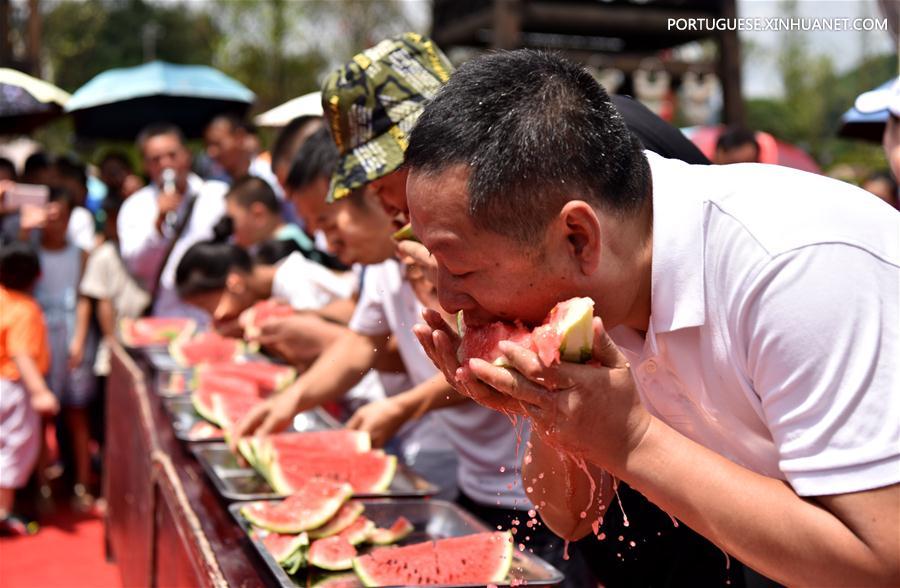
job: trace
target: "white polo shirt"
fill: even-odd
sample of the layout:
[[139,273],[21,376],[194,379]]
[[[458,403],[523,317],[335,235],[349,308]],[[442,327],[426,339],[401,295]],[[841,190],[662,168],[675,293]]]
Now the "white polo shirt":
[[[191,173],[188,177],[188,191],[197,197],[189,223],[175,244],[160,276],[160,284],[152,313],[157,316],[183,316],[193,318],[203,325],[209,321],[209,314],[196,307],[181,301],[175,289],[175,273],[182,256],[192,244],[213,238],[213,228],[225,213],[224,196],[227,190],[227,184],[210,180],[206,181]],[[124,261],[130,273],[148,292],[153,290],[153,283],[171,241],[156,229],[155,222],[158,215],[157,200],[160,194],[158,186],[151,183],[125,200],[120,210],[117,221],[120,249]],[[187,197],[178,212],[179,216],[186,213]]]
[[[455,451],[459,461],[457,481],[461,489],[472,499],[486,506],[521,509],[530,509],[530,503],[524,493],[517,468],[526,449],[529,431],[516,432],[507,416],[468,401],[468,403],[431,412],[421,420],[430,419],[429,434],[439,434],[444,448]],[[367,335],[392,334],[396,339],[399,351],[413,385],[421,384],[438,373],[412,331],[414,325],[422,322],[422,307],[409,283],[404,277],[400,264],[392,259],[377,265],[367,266],[361,297],[349,325],[352,330]]]
[[800,496],[817,496],[873,489],[900,482],[900,215],[881,200],[849,184],[786,168],[766,165],[692,166],[647,152],[653,176],[653,241],[651,318],[646,338],[622,326],[610,332],[629,358],[642,400],[650,411],[681,433],[756,473],[788,481]]

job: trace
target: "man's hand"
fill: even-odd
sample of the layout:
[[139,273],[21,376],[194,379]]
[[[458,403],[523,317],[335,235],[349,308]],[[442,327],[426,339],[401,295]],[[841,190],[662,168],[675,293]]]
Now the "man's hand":
[[415,263],[422,273],[422,276],[432,284],[436,284],[437,270],[437,262],[426,247],[418,241],[406,240],[397,243],[398,256],[402,259],[406,258]]
[[313,361],[319,356],[323,349],[333,342],[344,330],[341,326],[330,323],[315,314],[307,312],[301,312],[294,315],[270,320],[263,324],[255,341],[287,362],[293,365],[306,365]]
[[43,417],[51,417],[57,415],[60,408],[58,400],[55,396],[48,388],[31,396],[31,404],[36,413]]
[[238,455],[237,443],[241,438],[251,436],[260,436],[285,430],[290,424],[297,411],[295,388],[290,388],[252,407],[247,413],[233,428],[229,437],[229,444],[233,454]]
[[[500,347],[513,369],[500,368],[482,360],[474,359],[469,362],[472,375],[495,390],[517,400],[526,414],[531,418],[534,432],[551,444],[571,454],[589,458],[593,463],[620,468],[629,454],[639,444],[652,418],[641,403],[627,361],[605,331],[599,318],[594,318],[593,359],[584,365],[565,362],[552,366],[545,366],[534,352],[510,342],[501,342]],[[585,431],[600,432],[595,435],[585,435]]]
[[383,447],[408,420],[410,416],[404,406],[393,398],[387,398],[372,402],[361,407],[350,417],[346,424],[348,429],[364,431],[369,433],[374,448]]
[[509,414],[525,414],[524,410],[517,399],[491,389],[474,376],[468,366],[460,366],[457,356],[460,339],[456,332],[436,310],[427,309],[422,313],[427,325],[414,325],[413,330],[430,359],[442,373],[448,382],[460,393],[471,398],[483,406]]

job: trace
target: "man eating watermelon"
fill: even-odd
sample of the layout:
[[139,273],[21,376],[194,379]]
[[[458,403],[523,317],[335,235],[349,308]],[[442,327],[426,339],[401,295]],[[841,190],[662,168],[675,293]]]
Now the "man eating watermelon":
[[418,119],[406,155],[408,200],[413,231],[437,261],[437,294],[445,312],[464,310],[467,324],[476,327],[498,319],[538,323],[558,301],[582,295],[595,300],[593,355],[589,363],[546,365],[532,351],[508,342],[500,345],[510,370],[475,358],[460,366],[456,354],[458,335],[433,311],[415,331],[430,357],[457,389],[488,407],[529,416],[535,433],[521,473],[546,525],[570,540],[603,530],[599,522],[614,499],[612,477],[623,480],[672,515],[763,574],[787,585],[897,585],[900,581],[900,368],[900,295],[900,217],[896,211],[848,185],[809,174],[767,165],[692,166],[642,151],[603,90],[581,67],[539,51],[514,51],[475,58],[461,67]]

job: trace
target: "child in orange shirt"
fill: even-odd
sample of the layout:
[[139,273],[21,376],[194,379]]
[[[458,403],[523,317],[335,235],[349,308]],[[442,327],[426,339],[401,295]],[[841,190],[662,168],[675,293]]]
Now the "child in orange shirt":
[[12,513],[15,490],[24,486],[33,470],[41,448],[41,420],[39,415],[52,416],[59,411],[59,403],[44,379],[50,365],[50,350],[43,314],[31,293],[40,273],[39,259],[34,250],[25,243],[14,242],[0,250],[0,535],[33,533],[37,527]]

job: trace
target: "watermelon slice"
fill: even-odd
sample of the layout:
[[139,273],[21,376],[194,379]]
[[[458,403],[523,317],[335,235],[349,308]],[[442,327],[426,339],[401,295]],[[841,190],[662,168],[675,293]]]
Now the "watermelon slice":
[[273,532],[264,533],[256,533],[256,535],[267,550],[279,564],[283,566],[297,552],[309,545],[309,540],[306,533],[294,534],[285,534]]
[[367,541],[376,545],[387,545],[396,543],[411,534],[414,529],[413,525],[409,520],[400,515],[396,520],[388,529],[378,528],[374,529],[370,534]]
[[375,586],[455,584],[467,584],[484,585],[504,581],[509,571],[513,557],[512,535],[507,532],[487,532],[467,536],[444,539],[395,548],[379,548],[354,560],[353,567],[365,586]]
[[204,332],[191,337],[183,335],[171,341],[169,345],[169,353],[178,364],[184,366],[192,366],[202,363],[232,361],[244,353],[244,346],[240,340],[219,335],[214,332]]
[[355,494],[375,494],[384,492],[390,485],[396,470],[396,457],[378,450],[357,454],[314,454],[300,455],[291,459],[281,456],[270,464],[268,470],[270,484],[277,493],[285,495],[292,493],[309,479],[319,477],[349,483]]
[[357,549],[342,534],[313,541],[309,548],[308,563],[319,568],[333,571],[348,570],[352,568],[354,559],[357,554]]
[[355,500],[351,500],[344,504],[338,512],[328,523],[321,527],[309,531],[309,536],[314,539],[322,538],[337,534],[349,527],[360,517],[364,510],[363,504]]
[[356,453],[362,453],[370,450],[371,446],[370,438],[367,432],[346,430],[328,430],[326,431],[291,432],[272,434],[261,439],[256,450],[262,461],[269,463],[280,460],[282,456],[289,458],[298,454],[321,453],[326,452],[331,454]]
[[212,398],[216,395],[231,396],[239,398],[245,398],[260,399],[262,396],[258,389],[244,381],[227,381],[223,380],[214,386],[210,384],[199,388],[193,391],[191,395],[192,404],[197,413],[207,420],[214,423],[218,423]]
[[570,299],[557,304],[550,312],[542,325],[530,331],[520,322],[496,322],[476,327],[467,327],[460,311],[457,317],[457,327],[462,338],[457,355],[462,366],[471,358],[479,358],[500,366],[507,365],[505,357],[499,348],[500,341],[508,340],[535,351],[545,365],[552,365],[563,361],[583,363],[591,358],[593,339],[592,323],[594,306],[593,300],[584,297]]
[[290,366],[280,365],[265,361],[247,361],[245,362],[210,363],[198,365],[194,372],[194,387],[198,387],[202,380],[210,374],[214,374],[218,376],[234,377],[254,381],[261,390],[274,392],[281,390],[294,381],[296,377],[296,370]]
[[258,302],[249,308],[242,312],[238,320],[239,324],[244,330],[244,337],[249,340],[257,338],[260,334],[262,326],[270,320],[280,318],[288,317],[294,315],[296,311],[287,303],[281,300],[270,298],[270,299]]
[[322,526],[333,517],[352,494],[352,488],[347,484],[324,479],[310,479],[293,494],[281,502],[255,502],[241,508],[241,514],[254,525],[278,533],[298,533]]
[[241,396],[227,395],[219,393],[212,394],[213,417],[213,421],[221,427],[227,437],[228,431],[236,425],[240,420],[252,408],[262,400],[260,398],[251,396]]
[[199,441],[213,439],[222,437],[223,431],[219,428],[211,423],[204,421],[198,421],[192,425],[187,434],[187,438],[192,441]]
[[185,318],[151,317],[141,318],[123,318],[119,320],[119,332],[122,342],[129,347],[139,347],[168,345],[174,338],[190,336],[196,328],[196,322],[191,319]]
[[375,529],[375,523],[363,516],[359,516],[351,525],[339,533],[339,536],[344,538],[352,545],[357,545],[366,541]]
[[410,241],[420,242],[416,236],[413,231],[410,222],[403,227],[392,234],[392,238],[398,242],[406,240],[412,240]]

